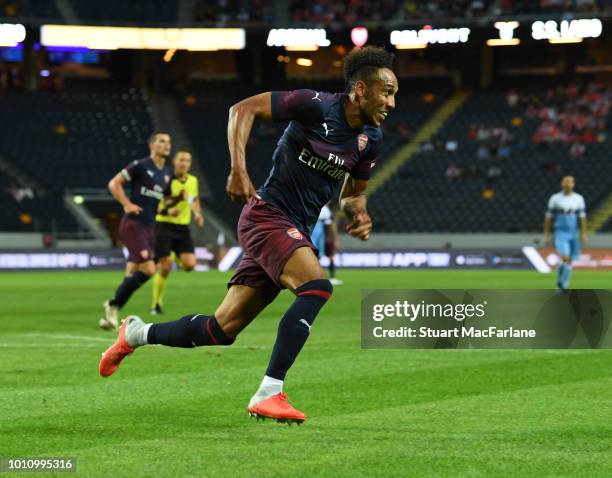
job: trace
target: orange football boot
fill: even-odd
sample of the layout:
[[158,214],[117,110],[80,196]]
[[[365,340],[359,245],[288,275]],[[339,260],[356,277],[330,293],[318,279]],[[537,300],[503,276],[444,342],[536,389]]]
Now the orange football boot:
[[270,418],[276,420],[277,422],[290,424],[295,423],[299,425],[307,419],[307,416],[302,412],[294,408],[288,401],[287,396],[283,393],[278,393],[254,405],[248,407],[249,416],[258,418],[256,420]]
[[132,316],[128,316],[123,322],[120,329],[118,337],[114,344],[105,351],[99,363],[99,372],[102,377],[107,377],[113,374],[118,368],[122,360],[128,355],[132,353],[136,349],[129,345],[125,337],[126,328]]

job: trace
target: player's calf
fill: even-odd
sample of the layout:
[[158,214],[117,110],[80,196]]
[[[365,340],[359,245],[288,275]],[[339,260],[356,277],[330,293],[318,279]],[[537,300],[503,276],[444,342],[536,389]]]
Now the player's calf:
[[219,345],[230,345],[235,341],[235,337],[230,336],[225,333],[214,316],[208,316],[201,314],[192,314],[183,317],[178,320],[170,322],[153,324],[145,324],[142,335],[134,335],[134,342],[129,344],[132,346],[139,346],[149,344],[159,344],[173,347],[190,348],[202,346]]
[[295,289],[296,299],[280,321],[276,340],[266,375],[279,380],[284,380],[286,374],[304,345],[309,336],[314,321],[320,310],[331,296],[334,288],[328,279],[317,279],[308,282]]
[[138,316],[128,316],[123,322],[117,340],[103,355],[99,365],[99,371],[102,376],[107,377],[114,373],[124,358],[133,352],[137,347],[149,344],[160,344],[175,347],[190,348],[208,345],[230,345],[235,339],[226,335],[221,328],[214,317],[197,314],[182,317],[176,321],[158,324],[144,323]]
[[279,420],[289,420],[302,421],[306,419],[305,415],[288,404],[286,397],[282,392],[285,376],[292,365],[309,337],[311,328],[318,313],[332,295],[333,287],[328,279],[315,279],[305,283],[295,289],[296,299],[280,321],[276,340],[267,370],[259,388],[250,401],[248,407],[249,413],[256,416],[273,418]]
[[118,310],[124,306],[135,291],[138,289],[148,281],[154,272],[154,268],[151,274],[144,272],[140,270],[136,271],[130,275],[125,277],[120,285],[117,289],[113,298],[108,301],[108,304]]

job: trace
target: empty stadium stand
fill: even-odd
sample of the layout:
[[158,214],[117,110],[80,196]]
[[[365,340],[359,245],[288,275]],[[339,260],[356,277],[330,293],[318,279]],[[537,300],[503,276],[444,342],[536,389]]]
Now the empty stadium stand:
[[62,230],[76,230],[76,224],[63,206],[62,201],[64,191],[71,188],[92,187],[105,188],[108,180],[130,161],[148,155],[147,139],[153,128],[145,99],[139,90],[116,85],[102,81],[81,81],[66,86],[68,91],[54,92],[50,91],[26,92],[11,90],[0,93],[0,122],[4,132],[0,152],[8,157],[26,173],[35,178],[49,193],[43,198],[36,197],[30,208],[35,220],[32,224],[39,224],[42,230],[49,230],[52,221]]

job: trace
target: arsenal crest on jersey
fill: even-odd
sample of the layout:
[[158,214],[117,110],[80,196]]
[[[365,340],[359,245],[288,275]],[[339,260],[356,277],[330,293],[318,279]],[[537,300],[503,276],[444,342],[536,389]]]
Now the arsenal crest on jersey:
[[364,151],[367,145],[368,139],[367,135],[365,134],[359,134],[358,139],[358,146],[359,152],[360,152]]
[[303,237],[299,230],[298,230],[295,228],[291,228],[287,230],[287,234],[292,238],[297,240],[301,240]]

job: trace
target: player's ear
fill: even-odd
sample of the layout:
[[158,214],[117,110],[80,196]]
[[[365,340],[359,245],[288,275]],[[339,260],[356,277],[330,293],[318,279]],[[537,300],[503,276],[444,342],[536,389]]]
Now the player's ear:
[[364,81],[362,80],[358,80],[355,82],[354,89],[356,99],[359,99],[365,97],[367,93],[367,87]]

